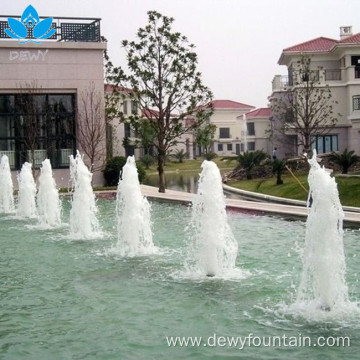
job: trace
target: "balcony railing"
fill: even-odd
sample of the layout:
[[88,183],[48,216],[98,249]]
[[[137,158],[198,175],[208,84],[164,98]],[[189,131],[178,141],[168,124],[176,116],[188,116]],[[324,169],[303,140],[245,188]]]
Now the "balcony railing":
[[[100,25],[101,18],[89,18],[53,17],[53,21],[51,29],[56,29],[55,33],[47,39],[42,41],[50,40],[57,41],[84,42],[101,42]],[[6,15],[0,15],[0,39],[13,39],[5,33],[5,29],[10,29],[7,18],[14,18],[20,21],[21,17],[20,16]],[[29,27],[27,39],[34,39],[33,34],[33,29]],[[40,17],[41,20],[49,17]]]
[[275,75],[272,82],[272,90],[285,90],[289,85],[289,77],[285,75]]
[[325,81],[336,81],[341,80],[341,70],[339,69],[326,69],[325,72]]

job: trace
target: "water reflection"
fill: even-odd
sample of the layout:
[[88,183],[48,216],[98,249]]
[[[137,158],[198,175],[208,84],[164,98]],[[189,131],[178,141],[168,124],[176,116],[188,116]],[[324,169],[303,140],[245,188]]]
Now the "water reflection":
[[[197,184],[199,177],[199,172],[181,172],[173,173],[166,173],[165,176],[166,188],[172,190],[182,191],[190,193],[196,193],[197,189]],[[157,187],[159,184],[159,179],[157,174],[155,175],[149,175],[144,182],[144,184]]]
[[[166,173],[165,175],[166,189],[186,192],[191,193],[197,193],[197,186],[200,174],[196,171],[197,172],[182,172]],[[152,175],[148,175],[145,180],[143,184],[158,187],[159,183],[159,179],[157,174]],[[228,193],[230,192],[225,191],[226,198],[238,199],[242,199],[242,197],[236,194]]]

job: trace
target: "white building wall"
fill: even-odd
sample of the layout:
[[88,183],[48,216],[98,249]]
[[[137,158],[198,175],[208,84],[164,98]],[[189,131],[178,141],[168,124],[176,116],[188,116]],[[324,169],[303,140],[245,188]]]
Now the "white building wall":
[[[31,43],[21,44],[16,41],[10,41],[4,40],[0,42],[0,93],[7,94],[19,92],[20,87],[26,88],[31,84],[36,84],[36,88],[41,92],[46,93],[66,93],[75,94],[75,99],[93,83],[96,91],[101,94],[102,101],[104,95],[103,72],[103,51],[106,47],[106,43],[92,42],[83,43],[77,42],[58,42],[44,41],[40,44]],[[54,169],[55,178],[58,186],[63,187],[68,186],[69,180],[69,171],[65,169]],[[97,171],[93,176],[93,185],[99,185],[103,184],[103,177],[101,171]],[[79,103],[75,104],[78,108]]]

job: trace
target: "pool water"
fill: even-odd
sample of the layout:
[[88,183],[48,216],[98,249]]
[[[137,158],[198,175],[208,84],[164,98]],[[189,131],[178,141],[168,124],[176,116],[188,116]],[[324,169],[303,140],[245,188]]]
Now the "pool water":
[[[305,223],[300,221],[291,222],[275,217],[229,213],[229,223],[239,244],[237,266],[251,274],[242,279],[192,278],[183,271],[187,244],[186,224],[190,222],[191,212],[188,206],[152,202],[152,219],[155,245],[162,250],[160,254],[146,257],[124,258],[108,255],[108,250],[117,240],[115,218],[115,201],[98,200],[99,218],[104,234],[101,238],[87,241],[73,240],[67,236],[69,229],[66,225],[56,230],[39,230],[34,227],[35,221],[23,221],[10,216],[0,215],[0,359],[138,359],[314,359],[357,359],[360,342],[360,317],[356,314],[346,314],[341,318],[311,319],[288,313],[283,309],[294,301],[302,266],[300,257],[305,235]],[[350,347],[335,347],[246,346],[241,350],[236,346],[168,346],[166,336],[196,337],[247,336],[251,333],[255,336],[308,336],[314,339],[319,336],[329,337],[348,336],[352,342]],[[351,301],[359,299],[358,262],[360,251],[358,246],[359,230],[348,229],[343,236],[347,261],[347,279]],[[63,221],[68,223],[69,201],[63,200]]]

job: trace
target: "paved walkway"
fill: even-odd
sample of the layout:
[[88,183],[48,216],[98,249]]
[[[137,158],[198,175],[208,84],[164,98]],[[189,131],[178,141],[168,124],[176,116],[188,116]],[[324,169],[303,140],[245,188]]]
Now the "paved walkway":
[[[226,199],[227,210],[253,214],[270,214],[279,215],[288,218],[300,218],[305,219],[307,216],[307,208],[302,206],[286,205],[262,202],[258,202],[233,199]],[[183,203],[191,203],[194,194],[171,190],[166,190],[166,193],[159,193],[157,188],[145,185],[141,185],[142,193],[149,198],[167,201],[173,201]],[[360,225],[360,213],[345,211],[345,223],[353,225]]]

